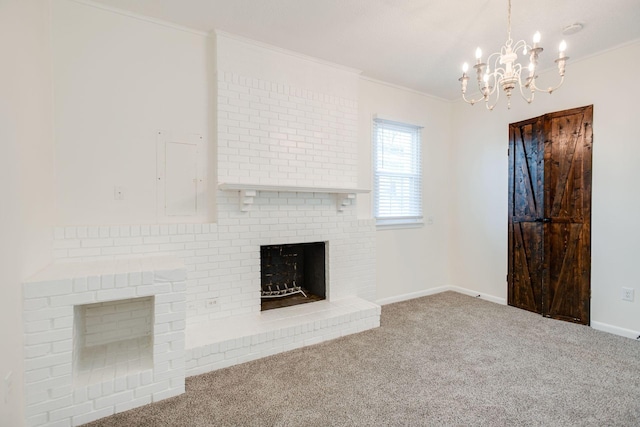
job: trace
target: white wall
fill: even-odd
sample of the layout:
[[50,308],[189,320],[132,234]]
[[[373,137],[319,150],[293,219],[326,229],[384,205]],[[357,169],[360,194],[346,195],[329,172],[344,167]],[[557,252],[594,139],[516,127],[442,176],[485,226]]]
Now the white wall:
[[357,95],[357,83],[359,71],[282,49],[276,47],[222,32],[217,32],[217,65],[219,71],[230,71],[238,75],[254,77],[267,81],[349,99],[354,99]]
[[[129,224],[156,222],[156,130],[180,133],[201,134],[209,144],[209,84],[215,84],[215,75],[207,68],[212,65],[207,61],[208,35],[177,28],[67,0],[56,0],[53,4],[53,44],[54,66],[56,165],[57,172],[56,193],[58,208],[56,223],[61,225]],[[125,194],[124,200],[114,201],[114,186],[123,186]],[[200,220],[207,220],[205,212]]]
[[[0,193],[3,197],[0,212],[0,320],[0,340],[2,346],[0,360],[0,426],[23,426],[24,404],[23,400],[22,303],[21,283],[27,277],[45,265],[51,259],[51,213],[53,209],[52,114],[50,65],[49,4],[40,0],[3,0],[0,4],[0,50],[3,54],[3,64],[0,68],[0,144],[2,151],[0,158]],[[12,371],[12,390],[5,396],[4,379]]]
[[[592,208],[592,288],[591,317],[594,327],[615,326],[617,333],[640,331],[640,283],[637,273],[637,264],[640,257],[640,226],[634,216],[640,209],[640,199],[635,188],[640,179],[640,142],[637,129],[638,118],[636,101],[640,98],[640,86],[625,77],[627,72],[640,66],[640,43],[635,43],[577,62],[568,62],[565,85],[552,95],[540,94],[531,106],[518,99],[513,99],[511,111],[501,104],[492,112],[487,112],[481,104],[471,107],[461,102],[455,104],[454,110],[452,178],[454,176],[453,195],[452,248],[450,256],[453,284],[506,299],[507,247],[507,166],[508,124],[547,113],[594,104],[594,125]],[[622,286],[636,288],[636,300],[632,302],[621,301]],[[553,72],[540,78],[542,85],[546,81],[551,84],[557,75]],[[611,74],[613,64],[621,74]]]
[[[376,269],[378,299],[392,299],[403,295],[423,292],[429,289],[450,285],[447,257],[449,241],[448,237],[450,221],[449,202],[450,172],[448,168],[451,114],[451,103],[411,91],[371,80],[361,79],[359,101],[359,186],[373,189],[372,174],[372,120],[374,116],[422,126],[423,194],[425,225],[414,228],[400,229],[378,228],[376,242]],[[372,196],[359,196],[359,214],[363,217],[372,217]],[[430,216],[434,220],[431,225],[426,221]]]

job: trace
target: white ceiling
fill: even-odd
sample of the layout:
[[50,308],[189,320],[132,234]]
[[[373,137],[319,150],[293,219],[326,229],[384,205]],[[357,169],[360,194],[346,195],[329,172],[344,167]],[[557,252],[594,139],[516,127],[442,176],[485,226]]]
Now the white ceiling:
[[[459,96],[459,78],[462,62],[473,62],[475,49],[478,45],[487,53],[498,50],[506,40],[507,16],[507,0],[134,0],[96,0],[103,4],[203,31],[220,30],[360,70],[363,75],[410,88],[446,99],[454,99]],[[571,62],[593,54],[640,38],[640,0],[512,0],[512,38],[516,41],[525,37],[529,42],[536,29],[542,33],[542,69],[553,66],[559,42],[564,38],[568,45],[567,78],[571,73]],[[562,37],[562,28],[576,22],[582,23],[584,28],[580,33]]]

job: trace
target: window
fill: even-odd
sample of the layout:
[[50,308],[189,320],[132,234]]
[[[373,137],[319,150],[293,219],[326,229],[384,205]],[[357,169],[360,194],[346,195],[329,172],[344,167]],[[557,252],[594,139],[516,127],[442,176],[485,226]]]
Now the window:
[[377,225],[395,225],[418,224],[422,223],[421,131],[422,127],[375,118],[373,129],[374,207],[374,215],[377,221]]

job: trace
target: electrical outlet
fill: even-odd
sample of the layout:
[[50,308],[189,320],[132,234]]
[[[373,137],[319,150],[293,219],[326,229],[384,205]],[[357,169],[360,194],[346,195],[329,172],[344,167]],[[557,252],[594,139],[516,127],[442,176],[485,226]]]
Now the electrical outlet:
[[628,301],[632,302],[634,299],[634,289],[630,288],[622,288],[622,300]]
[[207,307],[214,307],[217,303],[217,299],[208,299],[206,302]]

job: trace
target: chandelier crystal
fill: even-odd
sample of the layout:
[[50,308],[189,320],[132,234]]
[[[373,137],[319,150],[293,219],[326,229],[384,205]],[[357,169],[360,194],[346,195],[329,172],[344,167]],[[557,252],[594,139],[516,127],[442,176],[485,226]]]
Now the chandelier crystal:
[[[500,97],[500,89],[505,92],[508,108],[510,108],[513,91],[517,89],[525,100],[529,103],[533,101],[536,92],[545,92],[550,94],[561,86],[564,81],[565,65],[568,58],[565,54],[566,44],[563,40],[560,44],[558,57],[555,61],[560,77],[560,81],[556,86],[545,89],[541,89],[536,85],[538,61],[539,56],[543,49],[539,44],[541,37],[539,31],[533,35],[533,45],[528,45],[526,41],[521,40],[514,44],[511,38],[511,0],[508,0],[508,22],[507,41],[500,51],[492,53],[487,59],[486,63],[482,63],[482,50],[478,47],[475,54],[476,64],[472,67],[476,69],[478,88],[482,96],[477,99],[468,99],[466,95],[469,77],[468,78],[469,65],[464,62],[462,78],[460,78],[463,100],[471,105],[484,100],[487,110],[492,110],[498,102]],[[518,52],[522,53],[525,60],[528,56],[529,64],[525,68],[518,60]],[[528,70],[528,77],[523,76]]]

